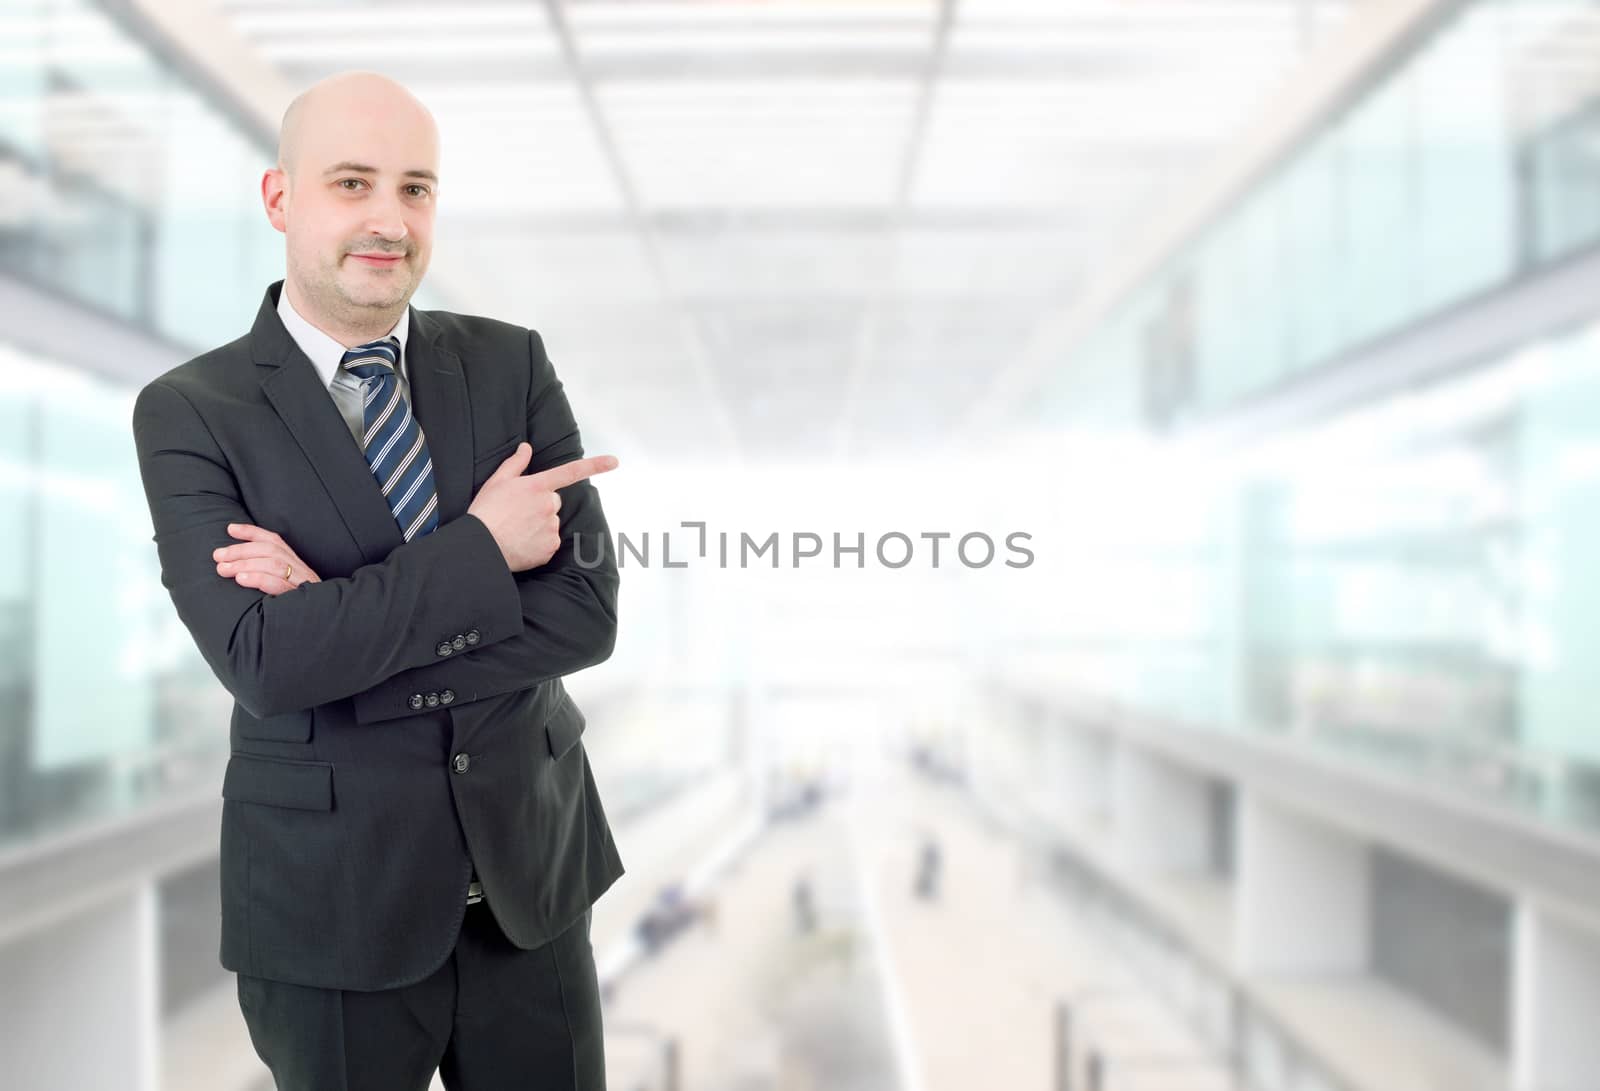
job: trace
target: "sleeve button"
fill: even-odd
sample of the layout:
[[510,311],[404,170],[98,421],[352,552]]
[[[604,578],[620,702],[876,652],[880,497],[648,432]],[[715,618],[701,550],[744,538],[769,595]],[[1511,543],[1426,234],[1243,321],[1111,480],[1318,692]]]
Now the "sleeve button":
[[430,708],[437,707],[441,701],[437,692],[431,692],[426,695],[425,700],[426,705]]
[[468,645],[463,635],[457,634],[450,643],[453,649],[457,651],[463,650]]
[[413,693],[408,700],[409,707],[415,710],[423,707],[423,696],[419,693]]
[[453,644],[449,641],[441,641],[436,647],[436,654],[441,657],[450,655],[453,650]]
[[464,637],[465,642],[470,645],[475,645],[480,642],[481,637],[479,631],[475,629],[469,629]]
[[453,702],[455,698],[454,690],[446,689],[439,692],[439,698],[441,704],[447,705]]

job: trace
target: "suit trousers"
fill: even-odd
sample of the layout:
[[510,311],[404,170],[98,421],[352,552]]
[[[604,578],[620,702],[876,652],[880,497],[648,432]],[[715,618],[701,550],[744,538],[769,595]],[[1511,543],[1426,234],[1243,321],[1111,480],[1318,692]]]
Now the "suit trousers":
[[427,1091],[436,1068],[447,1091],[605,1091],[605,1072],[600,996],[590,932],[592,906],[555,938],[529,951],[517,947],[504,935],[486,901],[468,905],[452,953],[437,970],[418,982],[392,989],[373,991],[328,989],[237,974],[238,1000],[255,1050],[272,1072],[278,1091]]

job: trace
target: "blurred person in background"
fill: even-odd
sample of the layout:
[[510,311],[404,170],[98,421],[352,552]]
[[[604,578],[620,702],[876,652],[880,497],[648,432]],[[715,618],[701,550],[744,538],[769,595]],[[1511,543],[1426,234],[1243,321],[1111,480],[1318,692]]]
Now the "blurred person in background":
[[605,1085],[599,988],[589,931],[593,903],[624,871],[580,736],[585,724],[561,677],[608,659],[616,639],[618,575],[600,497],[588,477],[617,466],[612,456],[584,457],[574,415],[537,332],[506,321],[408,306],[429,264],[439,185],[439,135],[432,114],[402,86],[374,72],[343,72],[309,87],[284,112],[277,163],[262,176],[266,218],[286,239],[286,277],[268,286],[250,332],[152,379],[137,396],[132,424],[165,587],[208,664],[235,699],[221,828],[222,966],[237,973],[238,1000],[254,1045],[282,1091],[422,1091],[437,1070],[451,1091],[532,1087],[594,1091]]

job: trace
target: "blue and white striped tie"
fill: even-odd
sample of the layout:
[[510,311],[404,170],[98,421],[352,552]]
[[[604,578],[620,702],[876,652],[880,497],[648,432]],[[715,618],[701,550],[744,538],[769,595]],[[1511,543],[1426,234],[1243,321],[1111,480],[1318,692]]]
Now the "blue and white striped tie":
[[422,430],[399,386],[396,370],[400,356],[399,339],[392,337],[356,346],[344,353],[340,365],[363,381],[364,454],[407,542],[438,527],[437,502],[432,462]]

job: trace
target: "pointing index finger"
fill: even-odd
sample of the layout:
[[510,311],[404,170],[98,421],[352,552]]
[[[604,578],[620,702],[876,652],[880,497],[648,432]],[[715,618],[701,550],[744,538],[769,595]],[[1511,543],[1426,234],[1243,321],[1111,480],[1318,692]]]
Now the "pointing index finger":
[[530,479],[536,481],[541,488],[553,490],[563,488],[597,474],[616,468],[618,461],[613,455],[598,455],[572,461],[529,476]]

